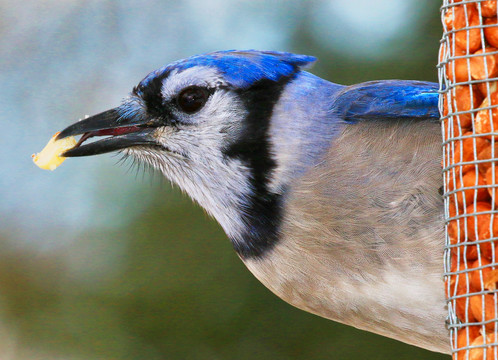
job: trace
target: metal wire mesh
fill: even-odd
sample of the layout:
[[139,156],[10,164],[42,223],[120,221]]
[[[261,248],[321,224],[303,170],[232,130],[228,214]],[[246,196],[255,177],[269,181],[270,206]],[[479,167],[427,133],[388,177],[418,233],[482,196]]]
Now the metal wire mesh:
[[498,193],[495,185],[498,175],[498,143],[495,138],[498,133],[498,33],[496,0],[444,0],[441,10],[443,29],[439,58],[438,71],[441,93],[439,106],[442,115],[444,200],[446,229],[444,259],[445,288],[448,307],[448,325],[454,359],[498,359],[498,257],[496,245],[498,238]]

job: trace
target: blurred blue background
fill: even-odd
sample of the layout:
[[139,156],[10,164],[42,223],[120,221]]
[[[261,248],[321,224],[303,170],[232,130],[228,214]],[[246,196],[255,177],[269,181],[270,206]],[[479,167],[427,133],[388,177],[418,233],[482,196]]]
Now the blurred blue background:
[[271,1],[213,0],[209,1],[51,0],[0,0],[0,116],[2,127],[0,134],[0,338],[0,359],[366,359],[440,359],[448,358],[310,315],[285,304],[257,282],[238,259],[219,226],[157,174],[126,164],[117,165],[120,156],[110,155],[68,160],[54,172],[40,170],[33,165],[30,155],[41,150],[53,133],[82,117],[114,107],[149,72],[169,62],[195,54],[224,49],[256,49],[288,51],[319,56],[319,61],[311,72],[335,82],[347,84],[376,79],[393,78],[436,81],[437,49],[441,34],[439,2],[427,0]]

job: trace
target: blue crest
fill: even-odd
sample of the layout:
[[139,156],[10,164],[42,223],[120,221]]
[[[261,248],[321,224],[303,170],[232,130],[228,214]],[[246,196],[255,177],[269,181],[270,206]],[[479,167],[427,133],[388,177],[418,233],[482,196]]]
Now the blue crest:
[[183,70],[197,66],[204,66],[213,67],[220,71],[228,82],[232,85],[238,88],[246,88],[255,82],[264,79],[276,81],[283,77],[291,75],[300,69],[310,66],[316,59],[315,57],[282,52],[247,50],[243,51],[233,50],[221,51],[195,56],[174,62],[149,74],[141,83],[142,86],[147,86],[153,79],[164,78],[173,70]]

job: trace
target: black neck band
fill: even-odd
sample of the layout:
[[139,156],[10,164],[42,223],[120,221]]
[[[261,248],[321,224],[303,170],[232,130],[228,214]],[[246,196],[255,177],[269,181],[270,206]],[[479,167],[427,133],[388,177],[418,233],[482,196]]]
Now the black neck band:
[[278,101],[285,86],[294,76],[282,77],[278,82],[265,79],[254,83],[250,88],[238,91],[248,113],[245,119],[241,136],[225,149],[225,156],[240,159],[251,171],[250,183],[252,194],[248,199],[248,203],[243,209],[239,209],[242,214],[242,219],[246,226],[246,230],[242,235],[241,239],[232,240],[235,250],[243,259],[259,257],[272,248],[278,240],[278,233],[282,217],[282,195],[270,192],[268,187],[272,173],[277,164],[270,154],[271,146],[268,133],[274,106]]

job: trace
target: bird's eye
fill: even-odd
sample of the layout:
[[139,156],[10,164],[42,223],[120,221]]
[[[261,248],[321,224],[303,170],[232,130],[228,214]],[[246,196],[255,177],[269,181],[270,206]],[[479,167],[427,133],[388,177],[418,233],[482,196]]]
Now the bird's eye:
[[209,92],[204,88],[196,86],[192,86],[185,89],[181,91],[177,98],[177,103],[181,110],[189,114],[194,113],[200,110],[204,106],[207,101],[209,96]]

